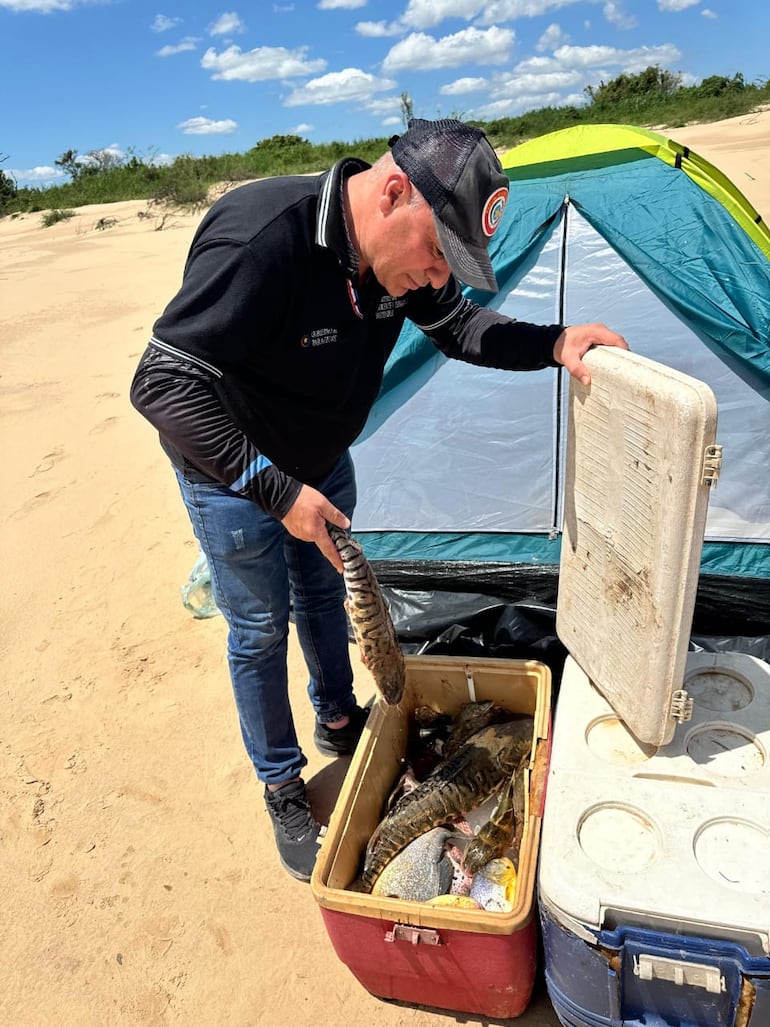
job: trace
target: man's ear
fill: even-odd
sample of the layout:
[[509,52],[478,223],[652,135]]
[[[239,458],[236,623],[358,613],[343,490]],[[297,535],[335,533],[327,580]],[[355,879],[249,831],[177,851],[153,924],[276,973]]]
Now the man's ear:
[[383,214],[387,214],[403,203],[408,202],[411,191],[411,184],[406,174],[399,170],[394,170],[384,181],[380,198],[380,209]]

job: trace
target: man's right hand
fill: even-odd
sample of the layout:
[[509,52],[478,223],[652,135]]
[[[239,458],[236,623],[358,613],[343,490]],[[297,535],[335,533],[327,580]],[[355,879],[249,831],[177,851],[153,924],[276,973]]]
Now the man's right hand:
[[338,572],[342,573],[343,567],[339,553],[327,531],[326,522],[329,521],[343,529],[351,527],[349,519],[323,496],[319,491],[307,485],[303,485],[296,499],[281,522],[291,535],[301,540],[315,543],[323,554]]

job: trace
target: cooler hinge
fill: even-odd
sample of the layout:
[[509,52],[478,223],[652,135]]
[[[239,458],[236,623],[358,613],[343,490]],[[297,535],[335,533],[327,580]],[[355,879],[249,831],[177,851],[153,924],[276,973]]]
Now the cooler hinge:
[[718,966],[692,963],[642,953],[633,959],[633,973],[642,980],[665,980],[677,985],[683,985],[705,989],[709,993],[718,994],[726,990],[725,981],[721,974]]
[[406,941],[416,946],[420,942],[430,945],[437,945],[441,944],[440,937],[438,931],[432,929],[412,927],[406,924],[394,923],[392,930],[385,933],[384,941],[391,943],[398,941]]
[[701,483],[706,485],[712,489],[716,487],[721,470],[722,462],[722,446],[717,444],[706,446],[704,456]]
[[675,690],[671,697],[670,716],[678,723],[683,723],[691,720],[693,711],[693,700],[689,695],[685,689]]

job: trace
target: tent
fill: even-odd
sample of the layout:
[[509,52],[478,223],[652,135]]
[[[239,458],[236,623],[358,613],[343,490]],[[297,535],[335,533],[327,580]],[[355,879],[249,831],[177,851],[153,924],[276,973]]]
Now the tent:
[[[541,323],[604,322],[623,334],[634,351],[707,382],[716,394],[724,461],[717,488],[711,493],[696,611],[707,611],[703,623],[711,634],[770,635],[770,231],[749,202],[721,172],[685,147],[654,132],[628,125],[576,126],[532,140],[507,152],[500,158],[511,183],[510,199],[490,250],[500,288],[499,294],[467,293],[520,320]],[[553,605],[557,588],[563,502],[567,373],[560,368],[515,374],[447,360],[418,330],[407,325],[388,363],[380,395],[353,453],[360,488],[354,528],[382,583],[395,591],[391,602],[401,637],[424,637],[426,622],[439,631],[458,620],[457,595],[476,595],[476,613],[493,596],[506,601]]]

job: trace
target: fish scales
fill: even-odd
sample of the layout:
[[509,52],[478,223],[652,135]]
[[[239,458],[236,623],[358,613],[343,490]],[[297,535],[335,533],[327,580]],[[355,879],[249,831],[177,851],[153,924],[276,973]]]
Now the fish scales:
[[492,796],[504,781],[511,776],[531,749],[534,723],[532,717],[521,715],[506,723],[491,725],[475,733],[452,758],[439,764],[425,780],[399,800],[377,827],[367,846],[362,872],[353,885],[356,891],[370,891],[374,882],[391,859],[415,838],[431,829],[458,817]]
[[346,597],[345,605],[363,661],[372,675],[381,694],[389,705],[395,705],[402,699],[405,681],[405,663],[388,609],[376,578],[363,552],[361,545],[346,531],[327,521],[327,529],[342,561]]

